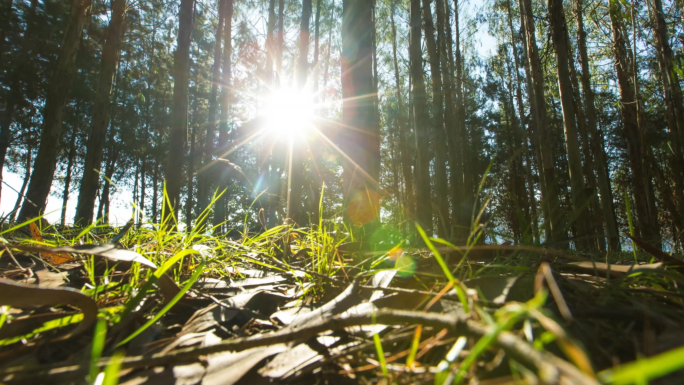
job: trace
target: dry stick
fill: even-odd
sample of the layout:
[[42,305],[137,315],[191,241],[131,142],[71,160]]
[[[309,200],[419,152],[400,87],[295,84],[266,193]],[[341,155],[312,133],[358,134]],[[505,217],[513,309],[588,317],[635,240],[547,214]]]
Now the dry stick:
[[[155,354],[124,358],[121,363],[121,369],[127,369],[160,366],[192,362],[203,356],[217,353],[242,351],[253,348],[289,342],[296,340],[307,340],[323,332],[370,324],[399,325],[412,325],[419,324],[437,329],[446,328],[455,334],[478,338],[492,332],[492,328],[470,319],[452,315],[394,310],[379,310],[374,317],[370,314],[347,317],[338,316],[313,323],[303,327],[283,330],[266,335],[260,335],[230,340],[211,346],[181,349],[165,354]],[[511,332],[499,332],[495,344],[514,360],[537,370],[543,382],[550,384],[599,385],[597,381],[569,363],[545,351],[538,351]],[[25,381],[46,374],[56,381],[56,376],[65,375],[69,376],[86,375],[89,369],[88,363],[63,367],[27,366],[10,368],[0,371],[0,381]],[[99,368],[105,368],[111,359],[105,358],[96,363]]]

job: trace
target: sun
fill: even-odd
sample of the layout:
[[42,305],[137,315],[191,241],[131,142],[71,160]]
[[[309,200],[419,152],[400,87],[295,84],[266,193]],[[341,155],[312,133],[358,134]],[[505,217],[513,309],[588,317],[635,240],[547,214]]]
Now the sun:
[[314,108],[313,97],[309,92],[286,88],[273,90],[266,102],[264,113],[266,124],[266,132],[272,135],[289,138],[300,137],[312,128],[314,115]]

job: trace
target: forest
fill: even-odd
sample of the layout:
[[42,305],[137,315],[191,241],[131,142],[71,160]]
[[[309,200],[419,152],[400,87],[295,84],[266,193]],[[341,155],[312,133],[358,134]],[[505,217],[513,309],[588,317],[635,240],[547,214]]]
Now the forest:
[[677,0],[0,0],[0,383],[176,384],[292,383],[585,384],[680,384],[684,376],[684,155],[684,2]]
[[[590,251],[631,249],[630,233],[666,251],[680,251],[684,209],[684,107],[681,89],[684,12],[679,4],[656,1],[571,2],[497,1],[460,5],[450,1],[371,1],[371,9],[345,10],[343,1],[123,1],[4,1],[2,16],[2,122],[0,128],[1,170],[21,175],[22,185],[1,186],[20,195],[5,205],[9,222],[44,214],[48,197],[61,200],[61,224],[108,223],[112,199],[122,199],[138,223],[160,222],[165,187],[178,223],[191,228],[216,193],[220,196],[208,216],[225,233],[249,218],[255,230],[291,219],[302,227],[323,218],[349,219],[348,205],[355,199],[385,222],[406,230],[417,220],[429,234],[463,243],[478,224],[485,224],[481,240],[488,243],[539,244]],[[481,37],[488,36],[489,53],[483,49]],[[353,195],[364,190],[367,198]]]

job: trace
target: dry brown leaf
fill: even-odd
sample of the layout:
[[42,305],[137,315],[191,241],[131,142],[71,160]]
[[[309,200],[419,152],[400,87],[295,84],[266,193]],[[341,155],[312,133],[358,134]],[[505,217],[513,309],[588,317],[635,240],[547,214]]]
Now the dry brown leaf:
[[22,284],[0,278],[0,305],[10,306],[16,308],[30,308],[63,304],[71,305],[81,309],[84,315],[83,319],[74,330],[67,334],[56,339],[57,340],[63,340],[81,333],[88,329],[97,319],[98,310],[95,302],[88,296],[76,290],[68,288],[57,289],[55,288],[42,288],[36,285]]

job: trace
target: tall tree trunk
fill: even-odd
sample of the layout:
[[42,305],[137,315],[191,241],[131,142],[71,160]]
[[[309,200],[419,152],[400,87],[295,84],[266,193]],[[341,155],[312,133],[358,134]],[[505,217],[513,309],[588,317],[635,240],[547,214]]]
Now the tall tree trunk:
[[116,169],[116,164],[118,160],[119,154],[119,149],[113,149],[112,153],[106,167],[105,172],[105,182],[102,191],[100,195],[100,206],[98,210],[98,215],[97,220],[102,224],[109,224],[109,205],[110,201],[109,199],[110,195],[111,185],[110,181],[112,180],[114,173]]
[[394,3],[392,3],[390,18],[392,37],[392,45],[393,65],[396,87],[396,94],[399,116],[397,120],[399,127],[399,142],[400,162],[405,185],[405,199],[403,203],[406,215],[409,219],[413,220],[415,216],[414,210],[415,206],[414,189],[412,163],[412,152],[409,143],[410,130],[406,123],[405,114],[406,111],[403,97],[402,86],[398,61],[397,56],[397,34],[395,20],[395,14],[396,8]]
[[[76,131],[76,126],[74,125],[69,146],[68,159],[67,164],[66,175],[64,180],[64,184],[62,204],[60,222],[62,226],[66,226],[66,214],[71,183],[75,155]],[[76,114],[78,115],[80,109],[76,108]]]
[[127,0],[111,0],[112,17],[108,27],[105,43],[103,47],[97,91],[95,97],[92,119],[88,138],[86,154],[74,223],[78,225],[87,226],[92,223],[95,201],[99,187],[99,171],[101,167],[106,137],[110,119],[110,97],[112,90],[112,86],[120,54],[125,14],[127,7]]
[[[228,135],[230,107],[232,96],[231,88],[232,84],[232,19],[234,11],[234,0],[226,0],[223,43],[224,44],[222,70],[220,114],[219,135],[217,156],[222,158],[222,153],[225,152],[228,144]],[[228,182],[224,179],[225,177],[222,172],[217,172],[218,177],[219,193],[223,194],[216,204],[214,211],[213,225],[217,226],[226,221],[226,203],[228,198],[225,192],[228,186]],[[223,231],[219,227],[219,232]]]
[[457,107],[456,132],[456,139],[459,143],[460,149],[457,154],[458,158],[454,168],[456,173],[457,182],[452,189],[452,201],[454,205],[454,218],[456,241],[461,244],[465,244],[470,234],[472,215],[475,200],[473,187],[474,179],[474,173],[471,169],[470,159],[469,136],[466,125],[464,83],[463,59],[461,51],[459,0],[454,0],[454,32],[455,48],[454,52],[455,76],[455,99]]
[[373,68],[373,2],[365,0],[343,0],[341,74],[343,104],[342,109],[342,121],[344,126],[352,129],[339,130],[337,137],[340,149],[350,158],[344,162],[343,185],[346,219],[357,225],[363,225],[369,232],[377,225],[379,214],[379,195],[377,182],[380,174],[380,157],[379,128],[376,121],[377,107],[374,98],[366,96],[372,94],[374,89]]
[[[199,172],[198,179],[198,191],[197,195],[198,205],[198,213],[202,213],[208,206],[211,194],[211,167],[212,157],[215,152],[214,144],[217,125],[218,93],[221,73],[222,51],[222,47],[221,40],[223,36],[224,19],[225,17],[226,0],[219,0],[219,5],[218,24],[215,36],[214,55],[214,63],[212,69],[212,84],[210,94],[208,117],[204,147],[204,168]],[[271,0],[272,3],[276,0]]]
[[15,221],[16,216],[21,204],[22,200],[24,197],[25,191],[31,174],[32,146],[29,144],[27,151],[25,165],[25,174],[22,185],[19,192],[18,196],[10,216],[8,223],[13,224]]
[[145,198],[146,194],[146,162],[147,160],[146,156],[143,156],[141,161],[140,184],[140,192],[138,218],[138,224],[141,226],[144,220]]
[[422,0],[423,9],[422,9],[428,54],[428,59],[430,64],[433,96],[433,113],[432,130],[434,134],[435,146],[435,179],[436,201],[435,206],[440,222],[437,228],[437,233],[441,238],[446,238],[450,232],[451,226],[449,211],[447,171],[446,172],[447,158],[447,141],[444,123],[444,108],[442,84],[442,72],[440,68],[440,58],[435,37],[435,31],[431,9],[431,0]]
[[671,164],[674,176],[676,203],[677,211],[672,213],[680,232],[684,231],[683,225],[684,217],[684,156],[683,151],[684,139],[684,106],[682,106],[682,93],[678,77],[673,68],[673,53],[669,43],[667,27],[664,17],[663,9],[661,0],[653,0],[652,4],[648,1],[656,48],[656,56],[658,60],[660,71],[660,76],[663,86],[665,100],[668,131],[668,137],[672,144],[673,157]]
[[422,30],[421,7],[420,0],[410,0],[410,40],[409,44],[410,54],[410,69],[412,81],[411,88],[414,118],[413,122],[417,154],[415,174],[416,186],[416,218],[427,233],[431,234],[433,230],[431,204],[430,166],[429,143],[429,119],[422,64],[421,39]]
[[[302,144],[290,137],[290,163],[288,179],[290,184],[288,194],[288,205],[287,216],[299,224],[303,224],[307,221],[307,217],[303,211],[302,198],[304,179],[304,161],[303,152],[307,149],[301,148]],[[308,58],[310,39],[310,22],[312,11],[312,0],[302,0],[302,9],[300,23],[299,50],[295,72],[296,82],[296,87],[301,90],[306,86],[309,65]],[[295,146],[301,147],[295,149]]]
[[180,205],[181,186],[184,179],[184,164],[188,132],[188,97],[190,62],[190,47],[194,8],[194,0],[181,0],[179,12],[179,25],[177,45],[174,55],[174,66],[173,70],[174,88],[171,126],[169,136],[169,149],[166,172],[167,191],[170,207],[166,215],[173,215],[177,218]]
[[152,206],[151,210],[152,216],[152,223],[157,223],[157,213],[158,187],[158,163],[156,159],[155,159],[153,167],[153,177],[152,181],[153,187],[153,192],[151,206]]
[[92,0],[73,0],[70,16],[61,46],[57,64],[48,87],[43,114],[43,124],[40,143],[26,197],[37,205],[34,206],[24,201],[19,216],[20,220],[33,218],[41,214],[45,207],[54,176],[59,148],[59,141],[62,131],[62,115],[76,70],[75,59],[80,44],[84,22]]
[[196,145],[195,130],[194,126],[191,132],[190,143],[190,153],[188,159],[188,174],[189,176],[187,180],[187,197],[185,210],[186,224],[186,231],[190,231],[192,228],[192,223],[193,215],[192,210],[194,206],[193,203],[193,199],[194,185],[192,176],[194,173],[196,154]]
[[596,178],[594,174],[594,161],[586,125],[586,119],[581,101],[579,83],[573,56],[573,51],[570,43],[568,40],[568,61],[570,73],[573,95],[573,104],[576,114],[578,131],[581,141],[581,147],[583,158],[583,171],[586,178],[586,197],[589,201],[591,227],[587,231],[593,237],[588,240],[592,247],[600,251],[606,251],[605,233],[603,229],[603,218],[601,214],[601,206],[596,188]]
[[531,241],[536,244],[537,240],[535,238],[538,231],[537,226],[536,211],[537,203],[535,197],[531,163],[532,155],[529,147],[527,144],[525,125],[524,103],[522,96],[522,82],[519,71],[520,65],[516,40],[516,35],[513,26],[511,0],[507,0],[508,23],[509,31],[511,35],[511,45],[514,62],[515,82],[515,95],[517,104],[520,127],[518,135],[523,134],[518,138],[522,140],[524,156],[526,160],[525,169],[527,184],[527,197],[528,201],[524,203],[529,205],[529,209],[525,212],[527,224],[532,235]]
[[606,230],[608,241],[608,247],[610,251],[620,251],[621,247],[616,218],[612,191],[607,163],[607,157],[603,143],[603,139],[597,127],[597,114],[595,106],[595,97],[591,82],[591,76],[588,57],[586,39],[586,33],[584,29],[582,0],[574,0],[574,10],[577,26],[577,38],[581,71],[581,79],[584,97],[584,102],[587,121],[587,127],[590,138],[590,144],[592,152],[595,157],[595,165],[598,178],[598,186],[601,197],[601,204],[603,217],[606,225]]
[[641,144],[634,90],[633,86],[630,81],[630,68],[627,61],[627,52],[625,38],[622,33],[621,18],[621,7],[618,2],[611,2],[609,10],[614,45],[615,65],[621,102],[621,116],[628,148],[630,167],[632,174],[632,188],[634,196],[638,228],[642,238],[648,242],[656,242],[660,245],[660,235],[654,232],[654,226],[648,205],[646,176],[643,161],[645,155]]
[[[13,67],[7,70],[9,77],[9,87],[4,96],[4,110],[0,115],[0,193],[2,190],[2,179],[7,151],[10,145],[11,135],[11,124],[13,123],[15,111],[23,96],[22,84],[27,80],[23,78],[27,72],[25,67],[29,59],[30,48],[32,47],[32,37],[35,26],[36,9],[38,0],[31,0],[28,16],[26,20],[26,27],[19,51],[15,59]],[[8,61],[5,57],[5,52],[7,45],[6,41],[7,36],[0,36],[0,44],[4,44],[0,51],[0,58],[3,62],[3,67]],[[5,0],[9,8],[5,16],[8,27],[12,17],[13,4],[13,0]],[[8,31],[3,29],[3,34]]]
[[284,0],[279,0],[278,13],[278,24],[277,41],[276,64],[276,85],[280,86],[280,80],[282,76],[282,63],[283,53],[285,45],[284,40]]
[[521,12],[524,17],[524,26],[529,68],[532,83],[533,109],[534,126],[538,137],[542,172],[541,183],[544,184],[542,200],[546,216],[545,221],[547,242],[564,238],[564,228],[559,205],[559,191],[555,175],[555,166],[552,142],[548,126],[548,121],[546,109],[546,101],[544,95],[544,78],[535,35],[534,17],[532,10],[531,0],[520,0]]

